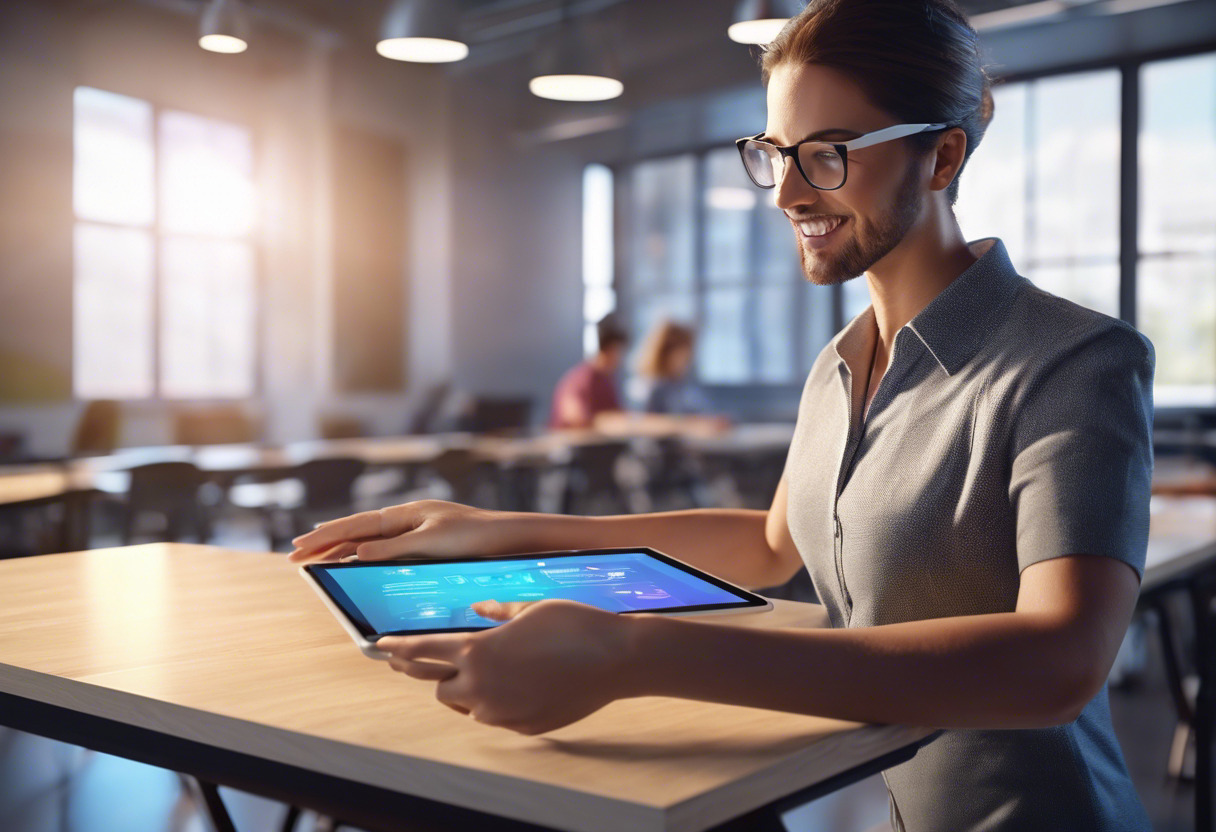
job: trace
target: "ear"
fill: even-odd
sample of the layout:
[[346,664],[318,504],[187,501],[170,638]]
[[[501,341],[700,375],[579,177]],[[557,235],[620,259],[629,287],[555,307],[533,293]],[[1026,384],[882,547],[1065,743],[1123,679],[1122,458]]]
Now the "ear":
[[933,174],[928,187],[934,191],[944,190],[953,180],[964,163],[967,146],[966,133],[961,128],[955,127],[947,130],[939,137],[934,156]]

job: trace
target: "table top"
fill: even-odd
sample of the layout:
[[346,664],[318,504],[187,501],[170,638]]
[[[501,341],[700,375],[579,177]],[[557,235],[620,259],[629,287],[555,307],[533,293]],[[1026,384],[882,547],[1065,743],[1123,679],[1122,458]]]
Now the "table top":
[[[925,738],[931,729],[903,726],[873,726],[757,709],[657,697],[620,700],[574,725],[534,738],[481,725],[435,702],[432,684],[417,682],[363,656],[301,577],[278,555],[183,544],[148,545],[0,561],[0,691],[359,782],[512,818],[574,830],[701,830]],[[717,618],[741,626],[824,626],[827,618],[820,606],[777,601],[774,612]]]
[[1152,590],[1200,567],[1216,561],[1216,496],[1177,496],[1155,495],[1150,500],[1150,530],[1145,572],[1142,582],[1142,592]]

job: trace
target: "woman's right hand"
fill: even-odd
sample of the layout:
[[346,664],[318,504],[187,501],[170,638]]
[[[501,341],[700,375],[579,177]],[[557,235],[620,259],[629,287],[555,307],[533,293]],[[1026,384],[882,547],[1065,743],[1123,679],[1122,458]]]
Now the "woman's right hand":
[[294,539],[295,549],[287,558],[296,563],[335,561],[355,555],[362,561],[426,557],[490,556],[512,552],[512,535],[507,533],[514,515],[506,512],[491,511],[439,500],[421,500],[352,515],[323,523],[313,530]]

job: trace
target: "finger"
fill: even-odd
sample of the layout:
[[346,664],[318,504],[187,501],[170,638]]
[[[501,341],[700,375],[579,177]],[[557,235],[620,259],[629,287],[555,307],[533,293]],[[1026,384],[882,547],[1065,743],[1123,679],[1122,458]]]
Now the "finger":
[[413,678],[425,681],[444,681],[457,674],[457,667],[447,663],[427,660],[412,661],[395,657],[389,659],[390,666],[395,670]]
[[288,555],[288,560],[292,562],[314,562],[337,561],[354,554],[361,541],[345,541],[328,549],[315,552],[297,548]]
[[292,542],[298,549],[315,552],[325,550],[340,542],[378,537],[382,534],[382,516],[380,511],[367,511],[323,523],[312,531],[294,538]]
[[422,556],[426,554],[439,554],[440,550],[434,545],[442,535],[433,528],[429,527],[424,523],[418,527],[389,538],[360,542],[356,550],[359,559],[371,561],[405,557]]
[[524,610],[538,602],[519,602],[521,601],[503,603],[496,600],[489,600],[472,603],[472,608],[478,615],[496,621],[506,621],[512,619]]
[[474,706],[472,702],[467,701],[468,695],[465,689],[464,680],[459,673],[450,678],[439,682],[436,687],[436,699],[443,704],[466,715],[471,715]]
[[403,660],[433,659],[455,665],[463,653],[469,637],[465,634],[442,634],[425,636],[385,636],[376,641],[377,648]]

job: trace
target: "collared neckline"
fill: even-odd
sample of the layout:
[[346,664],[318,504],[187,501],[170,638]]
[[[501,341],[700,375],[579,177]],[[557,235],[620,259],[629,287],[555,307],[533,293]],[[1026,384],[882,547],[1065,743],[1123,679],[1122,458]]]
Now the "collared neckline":
[[[1015,293],[1026,280],[1016,273],[1001,238],[991,237],[968,243],[968,248],[978,259],[961,273],[903,328],[909,329],[918,337],[948,375],[954,374],[976,354],[996,321],[1003,317]],[[869,359],[878,332],[875,314],[871,304],[832,339],[837,355],[849,366]]]

